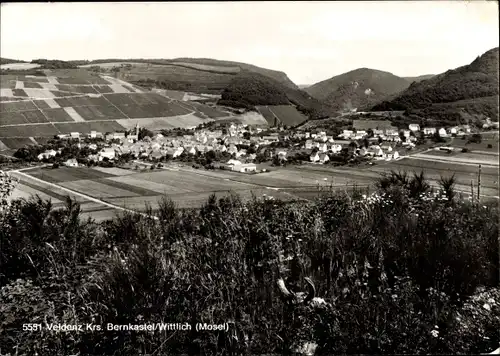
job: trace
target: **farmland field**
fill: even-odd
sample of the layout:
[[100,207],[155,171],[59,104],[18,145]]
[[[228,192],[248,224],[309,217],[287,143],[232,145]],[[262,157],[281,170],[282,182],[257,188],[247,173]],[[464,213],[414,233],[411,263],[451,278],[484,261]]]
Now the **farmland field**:
[[[33,102],[38,109],[49,109],[51,108],[49,104],[48,104],[46,100],[33,100]],[[46,99],[49,100],[51,99]]]
[[133,171],[126,169],[125,169],[114,167],[109,168],[105,167],[92,167],[93,170],[96,170],[105,173],[109,174],[111,176],[120,176],[133,174]]
[[0,110],[2,113],[7,112],[13,112],[24,111],[37,110],[37,108],[33,102],[31,101],[17,101],[19,102],[0,103]]
[[32,88],[43,89],[43,88],[39,83],[35,82],[24,82],[24,88]]
[[170,98],[182,101],[186,93],[182,91],[168,90],[160,90],[161,93],[166,96]]
[[257,106],[257,109],[263,117],[267,120],[268,124],[272,126],[275,125],[275,115],[271,112],[267,106]]
[[[15,96],[24,97],[28,97],[28,95],[26,91],[22,89],[12,89],[13,95]],[[36,90],[34,89],[26,89],[29,90]]]
[[57,169],[45,168],[34,169],[29,171],[29,174],[40,179],[53,183],[66,182],[70,181],[85,180],[91,180],[103,178],[112,177],[112,175],[107,173],[96,170],[90,169],[86,167],[61,167]]
[[443,151],[436,151],[432,152],[428,152],[420,154],[416,154],[411,157],[423,159],[433,159],[448,162],[471,164],[499,165],[498,155],[491,154],[473,153],[463,153],[459,152],[451,153],[447,153]]
[[60,84],[55,86],[59,91],[63,91],[75,93],[88,94],[96,94],[99,92],[91,86],[87,86],[81,85],[77,86],[75,85],[71,85]]
[[130,119],[120,120],[116,121],[122,126],[127,129],[131,129],[135,128],[138,122],[142,128],[143,127],[153,130],[169,129],[177,127],[187,128],[191,127],[195,127],[202,123],[209,121],[209,120],[200,118],[194,115],[188,115],[180,117],[158,118]]
[[76,180],[74,181],[69,181],[61,182],[60,185],[62,186],[76,191],[99,199],[117,197],[133,197],[140,196],[140,194],[137,194],[128,190],[121,189],[112,185],[108,184],[103,184],[102,182],[89,180]]
[[88,133],[93,130],[104,133],[109,132],[124,130],[124,128],[115,121],[96,121],[94,122],[85,122],[63,123],[55,123],[54,126],[62,133],[67,134],[73,132]]
[[91,106],[107,106],[111,103],[103,97],[75,96],[71,97],[53,99],[57,104],[62,107],[70,107]]
[[105,94],[106,93],[113,93],[113,91],[109,85],[98,85],[93,88],[99,93]]
[[5,146],[6,146],[11,149],[18,149],[24,147],[28,145],[35,145],[35,144],[31,139],[27,138],[2,138],[1,140]]
[[304,122],[307,118],[294,107],[290,105],[278,105],[274,106],[268,106],[268,108],[284,125],[291,126],[295,126]]
[[58,129],[51,124],[31,124],[33,125],[13,126],[0,126],[0,137],[24,137],[47,136],[52,136],[56,135],[60,133]]
[[28,123],[25,116],[20,112],[2,112],[0,115],[0,125],[15,125],[24,124]]
[[62,108],[57,108],[53,109],[48,109],[42,110],[43,114],[47,117],[50,122],[68,122],[74,121],[68,113]]
[[43,113],[39,110],[35,110],[31,111],[24,111],[20,113],[25,117],[27,122],[30,123],[44,123],[48,122],[46,118]]
[[214,118],[215,119],[229,116],[229,114],[227,113],[222,112],[210,106],[197,103],[193,103],[193,105],[196,109],[204,114],[210,118]]
[[112,105],[101,106],[78,106],[73,108],[77,114],[85,120],[91,121],[96,120],[124,119],[125,117],[119,109]]

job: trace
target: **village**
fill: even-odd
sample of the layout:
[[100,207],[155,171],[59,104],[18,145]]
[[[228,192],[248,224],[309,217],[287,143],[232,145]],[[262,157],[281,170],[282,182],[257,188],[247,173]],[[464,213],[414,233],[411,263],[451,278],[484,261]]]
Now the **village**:
[[[76,132],[56,137],[62,142],[69,140],[76,143],[79,149],[86,147],[88,154],[83,161],[72,157],[61,163],[72,168],[91,162],[112,162],[124,156],[130,157],[136,161],[163,162],[169,159],[175,160],[184,157],[210,156],[212,161],[219,159],[215,167],[245,173],[254,173],[259,172],[257,164],[269,160],[275,165],[298,161],[313,164],[325,164],[339,157],[361,158],[368,161],[387,161],[400,159],[408,151],[413,149],[426,138],[442,138],[463,136],[471,133],[471,127],[467,125],[446,128],[426,127],[421,128],[419,124],[410,124],[407,129],[399,130],[383,120],[353,120],[352,129],[342,131],[337,137],[318,130],[287,130],[282,127],[266,128],[233,123],[215,128],[196,127],[185,130],[181,135],[174,131],[153,134],[141,135],[141,129],[138,125],[130,132],[103,133],[94,131],[86,135]],[[61,154],[61,148],[45,150],[37,156],[38,160],[49,160]]]

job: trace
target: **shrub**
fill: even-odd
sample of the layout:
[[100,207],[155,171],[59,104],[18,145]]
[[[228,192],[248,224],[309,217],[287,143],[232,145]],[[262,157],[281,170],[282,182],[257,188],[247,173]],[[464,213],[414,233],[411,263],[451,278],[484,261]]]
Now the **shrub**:
[[[498,282],[498,210],[496,206],[481,206],[462,201],[452,195],[454,179],[442,178],[442,188],[433,191],[422,173],[391,172],[381,178],[374,193],[356,188],[351,193],[327,191],[311,202],[286,202],[269,198],[244,201],[234,194],[218,199],[212,195],[200,209],[178,209],[172,201],[161,200],[157,210],[147,209],[145,215],[125,213],[100,224],[80,218],[80,206],[70,199],[60,212],[41,199],[15,201],[0,216],[1,261],[0,324],[2,351],[13,353],[16,346],[43,354],[130,354],[147,353],[170,354],[287,354],[307,343],[316,344],[318,354],[370,353],[437,353],[490,351],[489,347],[500,340],[493,330],[498,327],[497,312],[477,318],[473,311],[468,318],[474,327],[470,334],[455,323],[454,318],[468,308],[464,301],[481,286],[491,286]],[[153,333],[117,332],[26,334],[21,324],[45,319],[49,322],[113,324],[172,322],[230,322],[229,332],[170,331]],[[316,287],[316,293],[327,302],[320,307],[288,304],[275,285],[280,276],[293,291],[304,290],[304,277],[310,277]]]

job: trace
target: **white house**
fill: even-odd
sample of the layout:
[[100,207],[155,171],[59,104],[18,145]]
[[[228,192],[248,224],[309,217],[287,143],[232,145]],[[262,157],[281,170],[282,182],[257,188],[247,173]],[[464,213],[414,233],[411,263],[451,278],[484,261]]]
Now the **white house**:
[[440,133],[438,134],[442,137],[444,137],[448,136],[447,132],[445,128],[440,128],[438,132]]
[[331,152],[336,153],[338,153],[342,151],[342,146],[339,144],[332,144],[331,147]]
[[102,138],[102,133],[95,131],[91,131],[89,135],[89,138],[98,138],[96,137],[101,136]]
[[280,150],[276,151],[276,153],[280,159],[286,159],[287,153],[287,151],[285,150]]
[[233,171],[237,171],[243,173],[252,172],[256,172],[257,168],[256,164],[252,163],[241,163],[232,166]]
[[79,132],[71,132],[70,135],[71,138],[74,139],[79,139],[80,135]]
[[63,163],[65,164],[63,165],[70,167],[78,167],[78,163],[76,159],[72,158],[74,159],[69,159]]
[[184,147],[181,146],[177,147],[177,148],[173,154],[173,158],[175,158],[181,155],[184,151]]
[[186,153],[194,155],[197,153],[197,149],[193,146],[189,146],[187,147],[186,148]]
[[434,135],[437,131],[438,130],[434,127],[424,127],[423,130],[424,135]]
[[103,148],[99,153],[99,161],[101,161],[105,158],[110,159],[110,160],[115,158],[116,157],[116,153],[114,148],[110,147],[106,147],[108,148]]
[[420,131],[420,125],[418,124],[409,124],[409,130],[414,132],[419,131]]
[[41,153],[37,156],[38,160],[47,159],[51,157],[52,157],[56,156],[57,152],[58,151],[53,150],[49,150],[42,153]]
[[310,157],[310,161],[313,162],[318,162],[319,160],[319,152],[315,151],[317,152],[311,154]]
[[329,161],[329,156],[326,154],[324,153],[316,152],[310,155],[310,161],[316,163],[322,163],[322,164],[328,161]]
[[397,151],[393,151],[395,152],[389,153],[386,155],[387,159],[388,160],[395,159],[399,158],[399,153]]
[[457,127],[453,127],[449,129],[449,133],[453,135],[453,134],[457,134],[458,130],[457,131]]
[[343,133],[341,135],[342,137],[347,138],[348,138],[353,135],[353,131],[351,130],[343,130]]
[[313,141],[311,140],[306,140],[305,145],[305,149],[312,149],[313,145]]
[[328,150],[328,145],[325,143],[321,144],[318,147],[320,152],[327,152]]

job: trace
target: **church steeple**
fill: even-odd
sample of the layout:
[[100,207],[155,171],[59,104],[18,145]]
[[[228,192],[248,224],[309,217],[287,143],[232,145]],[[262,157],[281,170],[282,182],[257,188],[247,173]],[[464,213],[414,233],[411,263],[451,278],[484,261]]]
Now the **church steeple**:
[[139,135],[139,126],[137,121],[136,126],[136,134],[138,138]]

